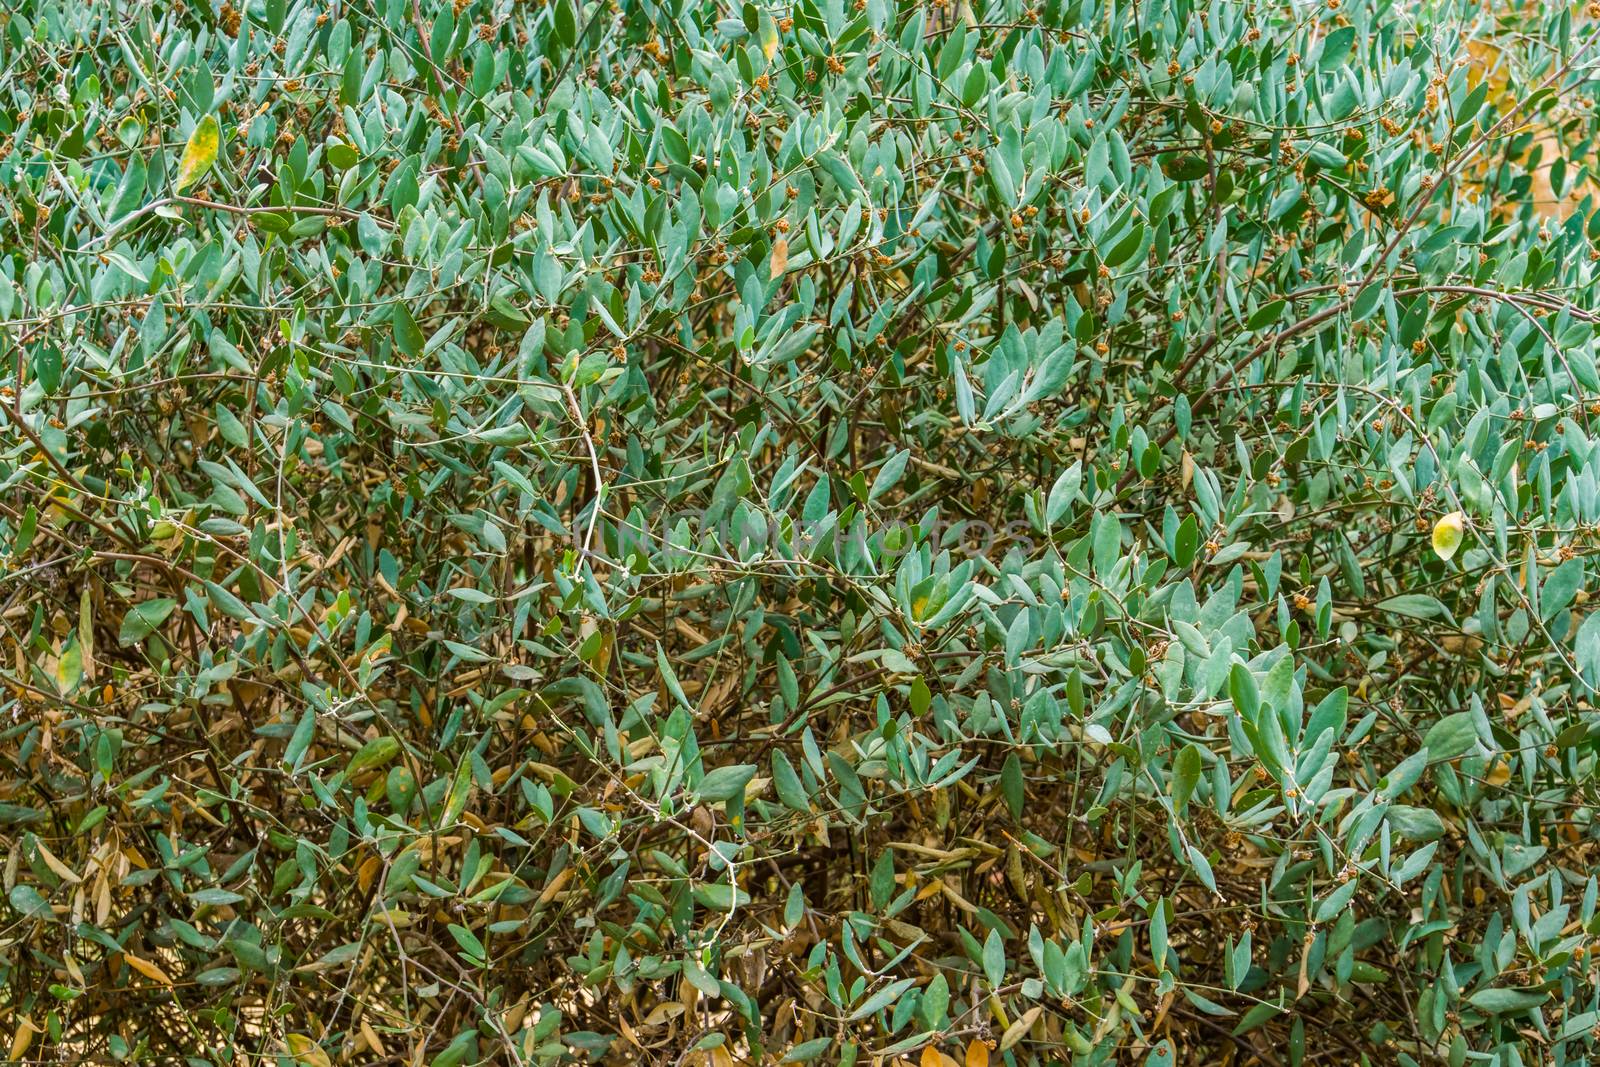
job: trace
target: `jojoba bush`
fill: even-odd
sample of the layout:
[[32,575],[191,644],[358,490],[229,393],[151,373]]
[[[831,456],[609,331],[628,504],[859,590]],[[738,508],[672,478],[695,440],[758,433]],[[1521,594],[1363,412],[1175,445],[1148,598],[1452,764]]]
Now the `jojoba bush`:
[[0,15],[0,1013],[13,1061],[100,1064],[966,1064],[1587,1064],[1600,1029],[1596,976],[1600,617],[1587,606],[1600,517],[1596,287],[1597,8],[1376,0],[782,0],[14,0]]

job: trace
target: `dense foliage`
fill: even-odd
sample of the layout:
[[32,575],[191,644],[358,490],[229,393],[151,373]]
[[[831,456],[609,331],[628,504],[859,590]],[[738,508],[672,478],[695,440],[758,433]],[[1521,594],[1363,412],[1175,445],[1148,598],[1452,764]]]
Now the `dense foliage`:
[[1585,1064],[1600,1036],[1596,975],[1600,616],[1587,608],[1600,511],[1594,87],[1600,10],[1358,0],[964,0],[951,6],[877,0],[247,0],[15,0],[0,12],[0,897],[0,1023],[12,1058],[45,1063],[698,1063]]

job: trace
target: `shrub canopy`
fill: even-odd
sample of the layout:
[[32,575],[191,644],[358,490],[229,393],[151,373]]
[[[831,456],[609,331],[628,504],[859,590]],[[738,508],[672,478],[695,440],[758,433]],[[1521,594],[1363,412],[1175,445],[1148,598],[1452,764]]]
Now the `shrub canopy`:
[[13,1057],[46,1062],[571,1063],[1245,1063],[1587,1063],[1600,1017],[1593,965],[1600,618],[1586,607],[1600,505],[1595,293],[1595,6],[1141,0],[796,1],[576,0],[21,0],[0,14],[0,660],[0,838],[4,843],[0,1013]]

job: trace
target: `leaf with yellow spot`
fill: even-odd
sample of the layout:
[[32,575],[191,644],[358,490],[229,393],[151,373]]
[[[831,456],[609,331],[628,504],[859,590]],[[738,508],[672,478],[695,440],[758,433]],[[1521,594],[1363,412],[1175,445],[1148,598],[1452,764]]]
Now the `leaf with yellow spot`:
[[769,13],[763,10],[760,14],[760,21],[759,26],[762,50],[765,57],[769,61],[773,59],[780,45],[780,40],[775,20]]
[[460,818],[465,810],[473,789],[473,783],[470,761],[464,759],[458,766],[447,796],[441,818],[441,825],[447,827],[454,825]]
[[201,119],[189,137],[180,160],[177,176],[174,183],[175,192],[182,192],[197,183],[209,170],[217,158],[220,142],[220,130],[216,117],[208,114]]

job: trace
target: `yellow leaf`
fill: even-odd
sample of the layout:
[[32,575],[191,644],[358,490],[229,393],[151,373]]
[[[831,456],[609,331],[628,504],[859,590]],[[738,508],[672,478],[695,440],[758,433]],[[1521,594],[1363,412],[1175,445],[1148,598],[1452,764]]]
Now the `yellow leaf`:
[[1433,551],[1442,560],[1449,561],[1463,542],[1464,516],[1462,512],[1456,511],[1442,517],[1434,525],[1431,538]]
[[83,679],[91,682],[95,679],[96,667],[94,653],[94,615],[91,587],[86,583],[81,591],[80,598],[78,630],[78,642],[81,652]]
[[201,119],[190,136],[183,152],[174,186],[175,192],[181,192],[198,182],[210,168],[217,157],[220,143],[220,130],[216,117],[208,114]]
[[1026,1034],[1036,1021],[1043,1010],[1043,1006],[1035,1006],[1027,1011],[1008,1027],[1003,1036],[999,1046],[1001,1051],[1005,1052],[1017,1044]]
[[41,858],[49,869],[64,881],[74,885],[82,881],[81,877],[48,850],[42,841],[35,840],[35,845]]
[[22,1058],[30,1046],[33,1038],[38,1030],[26,1016],[18,1016],[18,1023],[13,1036],[9,1052],[9,1059],[15,1061]]
[[367,858],[357,869],[357,884],[364,891],[368,889],[383,866],[383,862],[380,856],[374,855]]
[[387,1056],[386,1051],[380,1039],[367,1021],[363,1019],[359,1025],[359,1031],[366,1044],[367,1049],[379,1056]]
[[968,1045],[965,1055],[965,1067],[988,1067],[989,1059],[989,1046],[979,1039],[975,1038]]
[[779,236],[774,243],[771,254],[770,265],[770,278],[775,280],[782,276],[787,267],[789,256],[789,245],[786,237]]
[[131,968],[148,978],[161,984],[169,986],[173,985],[173,981],[158,965],[127,953],[123,953],[123,958]]
[[332,1067],[331,1061],[327,1053],[316,1042],[306,1035],[291,1033],[286,1035],[285,1041],[290,1053],[297,1062],[312,1067]]
[[547,904],[563,889],[572,876],[573,868],[567,867],[560,872],[542,891],[535,905],[537,907]]
[[942,1059],[936,1048],[931,1044],[924,1047],[920,1059],[920,1067],[943,1067]]

